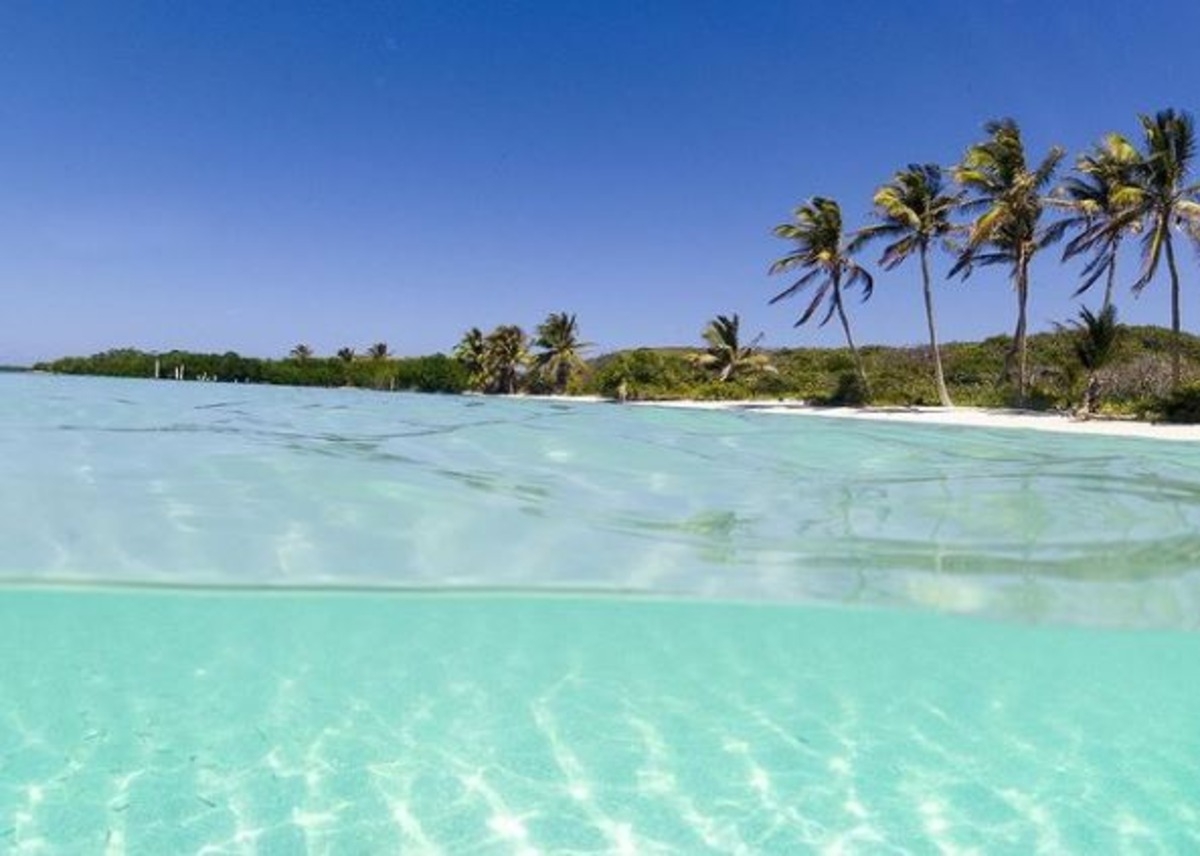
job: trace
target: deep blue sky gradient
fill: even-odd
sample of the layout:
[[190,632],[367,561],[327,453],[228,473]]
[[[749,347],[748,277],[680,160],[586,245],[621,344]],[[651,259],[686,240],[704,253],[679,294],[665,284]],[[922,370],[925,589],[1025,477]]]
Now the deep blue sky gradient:
[[[302,340],[322,352],[384,340],[403,355],[450,349],[466,326],[516,322],[530,329],[551,310],[578,312],[584,336],[603,350],[638,344],[691,344],[714,313],[741,312],[748,332],[764,331],[767,345],[838,343],[839,329],[790,329],[803,304],[765,305],[787,282],[766,277],[767,266],[788,248],[769,231],[814,193],[841,199],[851,227],[865,222],[873,189],[909,161],[955,162],[992,116],[1017,117],[1033,154],[1059,142],[1074,155],[1111,129],[1136,134],[1136,114],[1170,106],[1193,111],[1200,82],[1200,2],[1029,2],[575,2],[55,2],[10,0],[0,14],[0,362],[21,362],[124,345],[280,355]],[[945,339],[968,339],[1011,330],[1015,303],[1003,270],[990,268],[965,283],[939,281],[937,297]],[[915,267],[879,276],[875,299],[852,312],[863,342],[919,343],[925,336]],[[1061,267],[1055,255],[1035,266],[1030,320],[1038,330],[1072,315],[1077,266]],[[1120,294],[1125,321],[1167,323],[1166,282],[1156,282],[1138,302]],[[1200,264],[1184,252],[1184,326],[1200,330]]]

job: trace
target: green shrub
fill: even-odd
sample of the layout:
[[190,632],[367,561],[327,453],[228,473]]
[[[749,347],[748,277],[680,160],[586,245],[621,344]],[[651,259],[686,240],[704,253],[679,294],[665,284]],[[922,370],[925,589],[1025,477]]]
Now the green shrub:
[[1200,384],[1189,384],[1165,396],[1151,412],[1160,419],[1167,422],[1192,424],[1200,423]]

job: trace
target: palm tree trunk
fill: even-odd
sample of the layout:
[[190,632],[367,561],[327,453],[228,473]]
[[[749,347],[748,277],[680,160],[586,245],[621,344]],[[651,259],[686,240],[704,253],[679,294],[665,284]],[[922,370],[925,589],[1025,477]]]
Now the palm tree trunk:
[[935,329],[935,321],[926,246],[922,243],[920,247],[920,256],[923,278],[924,301],[932,353],[934,358],[936,386],[941,406],[946,407],[953,407],[945,382],[942,364]]
[[835,277],[833,285],[833,296],[835,307],[856,367],[857,373],[862,384],[864,401],[869,400],[869,386],[862,361],[854,342],[847,316],[844,311],[840,289],[840,284]]
[[1169,227],[1165,231],[1165,247],[1171,282],[1172,347],[1172,388],[1178,388],[1180,382],[1181,368],[1181,352],[1182,348],[1180,314],[1180,292],[1178,275]]
[[1018,403],[1022,408],[1027,404],[1027,387],[1028,383],[1027,362],[1027,339],[1026,335],[1027,321],[1028,275],[1028,257],[1023,253],[1019,256],[1017,276],[1018,308],[1018,318],[1017,325],[1014,335],[1013,348],[1015,352],[1018,364]]
[[1114,253],[1108,264],[1108,270],[1104,298],[1102,308],[1102,312],[1107,310],[1111,304],[1116,271],[1116,265],[1115,246]]

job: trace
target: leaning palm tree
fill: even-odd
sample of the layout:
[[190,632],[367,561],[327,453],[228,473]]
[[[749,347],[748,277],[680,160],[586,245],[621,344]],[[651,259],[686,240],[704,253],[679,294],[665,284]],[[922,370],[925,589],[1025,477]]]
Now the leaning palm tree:
[[955,228],[950,218],[961,202],[961,194],[944,192],[943,171],[937,164],[909,165],[906,170],[896,173],[892,181],[878,189],[873,200],[880,223],[861,229],[850,245],[853,251],[871,241],[882,238],[891,241],[883,250],[879,263],[885,270],[892,270],[915,254],[919,257],[923,280],[923,293],[930,345],[934,360],[936,386],[941,406],[952,407],[952,402],[946,386],[937,338],[927,250],[933,242],[940,242],[946,246]]
[[1190,182],[1190,172],[1197,148],[1193,120],[1189,113],[1166,109],[1153,116],[1140,115],[1145,145],[1130,187],[1134,199],[1128,209],[1112,221],[1109,230],[1116,231],[1137,222],[1144,233],[1142,244],[1143,265],[1132,290],[1138,294],[1152,281],[1165,254],[1171,283],[1172,357],[1172,384],[1178,387],[1181,365],[1180,287],[1173,240],[1173,230],[1181,229],[1200,242],[1200,184]]
[[566,390],[572,374],[584,368],[581,352],[591,344],[582,342],[578,338],[578,327],[575,315],[564,312],[549,314],[544,322],[538,326],[534,345],[541,349],[534,357],[534,370],[549,386],[555,394],[560,394]]
[[834,199],[816,197],[794,210],[795,221],[777,226],[774,230],[775,236],[795,242],[796,247],[792,252],[772,264],[768,274],[799,270],[804,271],[797,281],[768,301],[773,304],[799,293],[815,283],[815,290],[808,306],[793,326],[798,327],[809,321],[824,303],[827,307],[819,325],[823,326],[836,314],[843,329],[865,397],[868,393],[868,383],[860,356],[854,343],[849,322],[843,304],[843,289],[861,282],[864,302],[873,292],[873,277],[854,261],[844,240],[840,207]]
[[1042,229],[1041,218],[1045,208],[1043,194],[1065,152],[1055,145],[1033,170],[1027,164],[1025,148],[1018,125],[1011,118],[988,122],[984,127],[989,139],[969,147],[961,164],[953,168],[954,177],[969,196],[964,209],[980,211],[979,215],[968,227],[965,246],[950,273],[968,276],[974,266],[1002,264],[1009,266],[1018,302],[1018,318],[1006,364],[1006,371],[1011,377],[1013,361],[1017,363],[1019,401],[1024,404],[1027,399],[1028,376],[1026,337],[1030,263],[1037,252],[1061,236],[1061,229]]
[[354,360],[356,355],[354,349],[350,347],[343,347],[338,350],[336,356],[339,359],[345,363],[352,363]]
[[1080,156],[1075,163],[1077,175],[1067,177],[1051,196],[1051,204],[1067,213],[1055,226],[1061,232],[1077,230],[1078,234],[1065,246],[1063,261],[1086,253],[1091,255],[1082,272],[1082,282],[1072,296],[1079,296],[1104,276],[1106,280],[1101,312],[1112,304],[1119,246],[1126,235],[1137,230],[1140,224],[1136,218],[1124,218],[1121,227],[1114,228],[1118,219],[1136,204],[1138,196],[1133,184],[1142,161],[1136,149],[1121,134],[1108,134],[1091,152]]
[[740,319],[736,313],[731,316],[718,315],[710,322],[701,335],[708,346],[704,352],[690,355],[689,359],[693,364],[716,373],[718,381],[725,382],[736,374],[750,372],[777,372],[766,355],[758,352],[757,344],[762,338],[761,333],[748,345],[741,345],[739,333]]
[[486,349],[484,333],[477,327],[473,327],[464,333],[463,337],[453,351],[453,355],[466,370],[468,374],[468,382],[472,389],[482,391],[486,385],[486,380],[484,372],[484,358]]
[[522,371],[528,360],[526,337],[521,328],[515,325],[501,325],[488,334],[484,341],[483,370],[487,383],[488,391],[505,394],[514,394],[517,390]]
[[306,344],[301,343],[292,348],[289,354],[290,358],[299,362],[304,362],[313,357],[314,353],[313,349]]
[[386,342],[378,342],[367,348],[366,353],[369,358],[373,360],[380,361],[388,358],[390,354],[388,346]]

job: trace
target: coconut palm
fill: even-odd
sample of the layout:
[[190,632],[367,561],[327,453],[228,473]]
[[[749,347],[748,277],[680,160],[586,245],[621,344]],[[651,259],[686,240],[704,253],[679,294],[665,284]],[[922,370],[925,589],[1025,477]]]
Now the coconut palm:
[[301,343],[292,348],[289,354],[290,358],[299,362],[304,362],[313,357],[314,353],[313,349],[306,344]]
[[1000,119],[985,124],[988,139],[969,147],[961,163],[952,169],[955,179],[968,194],[964,209],[981,212],[967,229],[966,245],[950,273],[968,276],[974,266],[1004,264],[1010,268],[1018,303],[1018,318],[1005,368],[1010,375],[1013,361],[1017,362],[1019,401],[1026,402],[1028,381],[1026,336],[1029,283],[1029,265],[1036,253],[1061,237],[1061,229],[1041,227],[1041,219],[1045,208],[1043,194],[1065,152],[1059,146],[1052,147],[1035,168],[1029,168],[1019,126],[1011,119]]
[[356,355],[354,349],[349,347],[343,347],[337,351],[336,357],[346,363],[352,363],[354,360]]
[[515,325],[500,325],[484,338],[483,373],[486,380],[488,391],[506,394],[514,394],[517,390],[522,371],[528,359],[526,337],[521,328]]
[[843,235],[841,211],[836,200],[816,196],[794,210],[795,221],[777,226],[774,231],[775,236],[795,242],[796,247],[792,252],[772,264],[768,274],[798,270],[803,271],[798,280],[770,300],[770,305],[799,293],[812,285],[814,290],[809,304],[793,326],[798,327],[809,321],[825,303],[826,309],[819,323],[822,327],[836,314],[843,329],[865,397],[869,388],[861,359],[854,342],[843,301],[843,289],[861,283],[864,302],[873,292],[873,277],[852,259]]
[[1200,184],[1188,182],[1196,148],[1193,118],[1188,113],[1167,109],[1152,116],[1140,115],[1145,146],[1129,189],[1133,199],[1128,208],[1111,222],[1109,231],[1124,230],[1137,223],[1143,232],[1142,247],[1143,264],[1132,290],[1138,294],[1152,281],[1164,255],[1171,283],[1172,363],[1172,385],[1179,384],[1181,349],[1180,287],[1172,233],[1178,228],[1200,242]]
[[390,355],[388,346],[386,342],[378,342],[367,348],[366,353],[369,358],[373,360],[380,361],[388,358]]
[[1058,325],[1059,329],[1074,329],[1073,349],[1080,364],[1088,373],[1083,404],[1080,410],[1086,415],[1095,411],[1099,402],[1100,388],[1098,373],[1113,358],[1121,327],[1118,323],[1116,307],[1110,303],[1095,314],[1085,307],[1081,308],[1078,319],[1067,325]]
[[1133,184],[1141,160],[1136,148],[1119,134],[1110,134],[1090,152],[1080,156],[1076,162],[1077,175],[1066,177],[1051,197],[1050,203],[1068,213],[1054,226],[1061,232],[1078,230],[1078,234],[1065,246],[1063,261],[1088,252],[1091,256],[1082,272],[1083,281],[1073,296],[1081,295],[1103,276],[1107,279],[1101,311],[1111,305],[1116,275],[1118,251],[1123,238],[1141,225],[1136,219],[1126,218],[1120,228],[1113,228],[1119,217],[1137,202],[1137,194]]
[[702,332],[702,337],[708,346],[704,353],[691,354],[689,358],[695,365],[716,372],[718,381],[724,382],[740,372],[776,372],[766,355],[758,352],[756,345],[762,338],[761,333],[748,345],[741,345],[739,334],[740,319],[736,313],[731,316],[717,315]]
[[484,374],[485,336],[478,327],[471,327],[463,336],[453,352],[454,357],[461,363],[468,373],[469,383],[472,388],[478,390],[483,390],[487,384]]
[[534,345],[541,349],[534,357],[534,369],[556,395],[565,391],[573,373],[585,367],[580,353],[591,345],[578,339],[578,327],[575,315],[564,312],[550,314],[538,327]]
[[948,239],[955,230],[950,218],[961,202],[961,194],[947,193],[944,189],[943,172],[937,164],[911,165],[905,170],[896,173],[892,181],[878,189],[873,199],[879,223],[860,230],[850,245],[852,251],[878,238],[891,241],[884,249],[879,264],[886,270],[892,270],[915,254],[919,257],[923,280],[923,293],[930,345],[934,360],[936,386],[941,405],[949,408],[952,404],[945,382],[936,331],[928,257],[930,244],[939,241],[948,246]]

